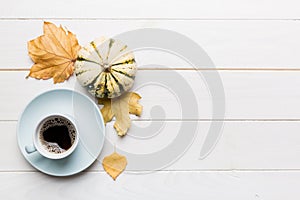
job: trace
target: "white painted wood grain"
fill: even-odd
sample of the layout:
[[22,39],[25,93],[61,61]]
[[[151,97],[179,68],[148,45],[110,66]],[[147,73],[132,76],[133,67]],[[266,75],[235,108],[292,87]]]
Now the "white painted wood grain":
[[[0,94],[0,137],[0,199],[121,199],[189,199],[299,199],[300,161],[299,133],[300,127],[300,93],[298,89],[300,82],[300,72],[291,69],[300,69],[299,55],[300,41],[299,11],[300,2],[296,0],[243,0],[179,1],[175,0],[129,1],[112,0],[108,2],[93,0],[55,1],[47,2],[35,0],[23,1],[11,0],[1,2],[0,13]],[[42,19],[47,19],[66,26],[77,35],[82,45],[101,35],[112,36],[130,30],[141,28],[164,28],[183,34],[197,42],[208,54],[218,68],[227,70],[219,72],[224,85],[226,98],[226,120],[222,136],[218,144],[210,156],[203,160],[199,160],[200,149],[202,145],[211,121],[211,99],[203,81],[194,70],[185,71],[179,70],[162,71],[152,70],[139,72],[136,82],[136,86],[142,86],[147,78],[162,75],[167,78],[174,72],[181,75],[191,86],[199,104],[199,115],[181,117],[181,109],[175,95],[167,88],[153,83],[138,90],[143,97],[141,102],[144,106],[142,121],[134,121],[128,136],[121,140],[115,134],[111,123],[107,125],[107,139],[125,151],[144,154],[156,151],[171,143],[176,135],[181,124],[199,124],[197,136],[191,146],[180,159],[162,171],[146,174],[139,170],[150,170],[137,168],[129,164],[127,170],[114,182],[101,168],[100,161],[113,150],[107,143],[97,162],[83,173],[67,178],[56,178],[45,175],[34,170],[25,160],[18,149],[16,137],[16,120],[27,103],[37,94],[49,89],[60,88],[73,88],[81,90],[76,84],[74,78],[64,84],[54,85],[49,81],[24,80],[27,71],[17,71],[17,69],[28,69],[32,64],[27,54],[26,42],[42,33]],[[137,60],[141,66],[151,64],[155,68],[160,65],[178,68],[189,68],[188,64],[174,56],[162,52],[152,51],[136,52]],[[138,139],[131,136],[140,134],[140,127],[146,127],[152,124],[164,124],[157,136],[146,139]],[[156,105],[163,106],[167,121],[160,121],[161,116],[151,116],[151,109]],[[242,71],[232,71],[227,69],[237,69]],[[250,72],[246,69],[259,69]]]
[[[300,109],[299,105],[300,97],[300,92],[297,88],[300,83],[300,72],[296,71],[218,71],[223,82],[225,95],[226,119],[300,119]],[[134,90],[142,95],[141,104],[145,107],[141,119],[212,119],[212,104],[210,94],[206,85],[199,71],[185,70],[144,70],[138,72]],[[75,77],[63,84],[52,84],[52,80],[46,81],[40,81],[33,79],[24,79],[28,72],[21,72],[8,71],[0,73],[0,80],[6,87],[0,87],[0,120],[17,120],[22,111],[32,98],[45,91],[56,88],[71,88],[80,91],[86,91],[75,81]],[[182,87],[183,83],[187,83],[187,87],[182,89],[186,92],[190,90],[198,104],[198,115],[191,113],[187,113],[184,117],[182,114],[182,109],[191,106],[189,103],[191,96],[173,93],[177,89]],[[170,84],[161,83],[163,79],[177,79]],[[157,112],[151,113],[155,108],[156,112],[159,105],[164,112]],[[223,103],[225,99],[218,99],[217,102]],[[213,71],[205,71],[206,75],[210,73],[216,73]],[[182,77],[182,82],[179,78],[177,77]]]
[[[85,45],[95,38],[104,35],[108,37],[112,37],[127,31],[142,28],[161,28],[175,31],[188,37],[193,40],[205,50],[214,63],[217,68],[238,68],[243,69],[252,68],[284,69],[295,68],[299,69],[300,65],[300,60],[298,54],[300,51],[300,21],[293,21],[237,20],[232,21],[216,20],[51,20],[58,25],[62,24],[75,33],[77,36],[81,45]],[[4,35],[0,39],[0,52],[1,56],[0,69],[30,68],[32,64],[27,52],[27,41],[28,41],[42,34],[42,20],[0,20],[0,35]],[[154,50],[152,51],[146,50],[135,52],[139,67],[144,67],[149,64],[161,65],[168,67],[180,67],[187,68],[192,66],[183,60],[174,55],[162,51]],[[212,66],[200,66],[206,68],[212,68]]]
[[[101,162],[104,156],[110,155],[113,150],[113,144],[116,144],[119,152],[122,151],[130,154],[147,155],[161,150],[172,143],[175,137],[180,134],[179,129],[182,125],[198,126],[194,141],[190,141],[191,145],[183,155],[178,155],[180,158],[166,167],[162,166],[162,170],[196,171],[239,170],[300,170],[300,145],[299,147],[300,137],[299,133],[300,127],[300,122],[249,122],[245,121],[233,122],[225,122],[221,137],[214,150],[208,157],[203,160],[199,160],[200,150],[208,131],[211,122],[195,122],[190,121],[180,122],[176,121],[166,122],[138,122],[134,121],[132,126],[127,136],[123,138],[119,138],[116,134],[112,123],[107,124],[106,137],[107,141],[105,143],[104,148],[98,159],[87,171],[102,171]],[[1,159],[0,172],[14,171],[18,172],[23,171],[35,171],[25,160],[18,149],[16,135],[16,122],[2,122],[0,124],[1,135],[0,146],[0,155]],[[135,160],[131,160],[128,155],[128,162],[127,171],[154,170],[148,166],[140,167],[134,164]],[[148,126],[157,126],[162,128],[159,132],[150,132]],[[137,136],[145,135],[145,130],[148,130],[147,135],[150,138],[137,138]],[[164,157],[157,157],[157,162],[161,161]],[[152,134],[157,136],[150,137]]]
[[1,7],[0,17],[5,18],[125,18],[206,18],[247,19],[252,18],[257,19],[292,19],[299,18],[299,2],[296,0],[275,0],[277,1],[267,0],[262,1],[256,0],[244,0],[240,1],[234,0],[225,0],[227,1],[213,0],[209,1],[201,0],[182,1],[178,0],[166,0],[162,2],[158,0],[147,1],[133,0],[129,2],[120,0],[102,1],[92,0],[88,1],[80,0],[76,0],[71,2],[55,0],[50,3],[46,3],[36,0],[22,1],[12,0],[2,3],[6,6]]
[[83,173],[77,176],[66,178],[59,178],[51,177],[38,173],[0,173],[0,199],[31,199],[36,200],[42,197],[47,200],[54,199],[72,199],[76,200],[83,199],[124,199],[128,200],[137,199],[157,199],[166,200],[171,198],[175,200],[188,199],[194,200],[203,199],[217,200],[222,199],[238,200],[242,199],[247,200],[261,199],[268,200],[280,200],[284,199],[297,200],[300,194],[298,186],[300,183],[300,171],[295,172],[183,172],[160,172],[144,175],[122,174],[115,182],[107,175],[103,172],[99,173]]

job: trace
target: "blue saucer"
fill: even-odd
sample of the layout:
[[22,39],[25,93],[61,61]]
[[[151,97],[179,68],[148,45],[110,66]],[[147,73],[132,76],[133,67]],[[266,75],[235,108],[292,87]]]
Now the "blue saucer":
[[[58,176],[68,176],[80,172],[90,166],[98,157],[103,147],[105,136],[105,128],[102,116],[98,107],[89,97],[69,89],[56,89],[40,94],[29,103],[21,115],[17,127],[17,134],[18,144],[21,151],[26,160],[35,168],[49,175]],[[76,122],[80,137],[78,145],[74,152],[68,157],[58,160],[52,160],[44,157],[37,152],[27,154],[24,147],[32,144],[33,134],[39,121],[44,116],[49,115],[52,113],[61,113],[73,116]]]

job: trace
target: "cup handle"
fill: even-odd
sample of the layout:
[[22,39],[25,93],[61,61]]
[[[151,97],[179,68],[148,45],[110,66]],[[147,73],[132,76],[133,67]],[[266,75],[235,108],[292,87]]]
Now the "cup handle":
[[38,150],[32,145],[27,145],[29,146],[25,146],[25,151],[28,153],[26,154],[30,154]]

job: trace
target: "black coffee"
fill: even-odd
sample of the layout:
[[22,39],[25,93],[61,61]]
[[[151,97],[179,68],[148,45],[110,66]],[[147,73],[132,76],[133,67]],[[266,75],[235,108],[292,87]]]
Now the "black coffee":
[[60,125],[62,126],[56,126],[50,127],[46,130],[43,133],[43,137],[46,142],[57,143],[59,147],[65,150],[67,150],[72,146],[71,139],[69,133],[68,127],[64,125]]
[[55,153],[62,153],[68,150],[73,144],[76,138],[76,130],[74,126],[67,118],[60,116],[55,115],[50,117],[43,122],[40,128],[40,131],[39,138],[43,146],[48,152]]

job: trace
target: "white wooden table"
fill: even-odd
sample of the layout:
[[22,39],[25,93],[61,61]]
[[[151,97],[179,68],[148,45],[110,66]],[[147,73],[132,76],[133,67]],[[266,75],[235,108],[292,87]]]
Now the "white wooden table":
[[[103,2],[94,0],[52,1],[47,2],[35,0],[22,1],[12,0],[2,1],[0,11],[0,79],[1,83],[0,92],[0,199],[152,199],[280,199],[300,199],[300,73],[300,3],[296,0],[232,0],[190,1],[158,0],[144,1],[136,0],[128,1],[114,0]],[[153,85],[139,91],[143,98],[141,102],[144,107],[143,117],[132,122],[137,126],[143,126],[152,121],[159,123],[161,119],[150,118],[150,110],[155,105],[163,105],[168,118],[163,120],[164,126],[158,139],[148,143],[144,141],[139,142],[128,136],[122,140],[117,140],[111,122],[107,127],[106,135],[118,143],[119,147],[132,152],[155,151],[167,144],[172,138],[178,123],[199,123],[200,128],[192,145],[182,157],[171,165],[157,172],[145,173],[129,168],[114,182],[103,170],[99,161],[83,172],[75,176],[64,178],[58,178],[45,175],[37,171],[26,162],[18,149],[16,137],[16,126],[19,115],[29,101],[38,94],[46,90],[57,88],[74,88],[75,77],[62,84],[53,85],[51,81],[39,81],[25,78],[32,63],[27,54],[26,42],[41,34],[43,20],[47,20],[67,27],[78,36],[81,46],[103,34],[110,37],[125,31],[148,27],[169,29],[185,35],[198,43],[207,53],[215,64],[223,82],[226,99],[226,114],[222,136],[211,154],[203,160],[199,160],[200,149],[210,122],[217,119],[211,119],[210,101],[207,91],[200,86],[200,92],[195,93],[199,106],[199,117],[190,119],[178,119],[180,110],[172,102],[173,97],[171,93],[157,92],[157,87]],[[160,54],[148,52],[140,56],[143,64],[160,61],[174,69],[166,71],[154,65],[152,70],[138,70],[136,85],[142,84],[143,78],[149,73],[165,73],[166,77],[173,70],[187,79],[193,89],[199,86],[199,81],[194,74],[198,72],[178,60],[168,57],[162,60]],[[105,147],[98,160],[111,153],[112,149]],[[135,133],[134,127],[130,132]],[[201,69],[208,71],[215,69]]]

